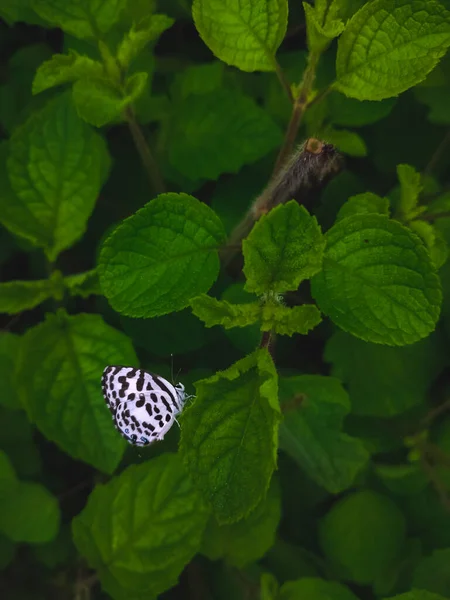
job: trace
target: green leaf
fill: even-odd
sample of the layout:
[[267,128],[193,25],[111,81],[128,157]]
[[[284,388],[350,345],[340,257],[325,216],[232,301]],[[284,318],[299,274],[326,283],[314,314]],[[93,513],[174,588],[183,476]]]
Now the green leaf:
[[220,559],[224,559],[231,565],[241,568],[260,559],[274,543],[276,530],[278,526],[281,514],[281,506],[280,489],[274,478],[266,496],[249,515],[248,517],[232,524],[219,526],[213,515],[210,519],[203,538],[201,553],[213,561]]
[[412,591],[402,594],[391,597],[385,600],[446,600],[446,598],[440,595],[423,590],[412,590]]
[[261,331],[273,331],[278,334],[291,336],[296,333],[306,335],[309,331],[317,326],[322,320],[320,312],[315,305],[307,305],[295,306],[291,308],[279,305],[278,306],[267,304],[262,309],[262,318]]
[[244,273],[247,279],[246,289],[257,294],[263,294],[269,291],[274,292],[283,292],[297,289],[301,281],[311,277],[321,269],[325,240],[315,217],[311,216],[306,209],[292,200],[286,204],[278,206],[260,218],[243,244],[244,263]]
[[441,125],[450,125],[450,115],[448,109],[447,99],[450,93],[450,85],[448,85],[437,87],[421,87],[419,86],[414,89],[414,94],[418,101],[428,106],[429,110],[427,117],[429,122]]
[[166,193],[159,196],[150,202],[116,228],[104,243],[100,253],[98,269],[102,290],[113,308],[124,315],[149,318],[185,308],[193,297],[207,291],[216,279],[219,271],[218,247],[225,241],[225,234],[221,222],[210,208],[187,194]]
[[81,39],[95,38],[100,39],[101,35],[107,33],[112,26],[119,20],[121,11],[126,7],[126,0],[31,0],[31,5],[38,15],[48,22]]
[[50,541],[57,535],[60,521],[60,513],[57,499],[43,486],[37,483],[21,482],[9,495],[0,500],[0,531],[15,542],[42,543]]
[[397,99],[393,98],[375,102],[357,100],[336,92],[331,92],[326,99],[328,116],[333,125],[348,127],[358,127],[374,123],[384,118],[389,114],[396,103]]
[[174,23],[173,19],[163,14],[153,14],[137,23],[133,25],[129,31],[125,35],[117,49],[117,59],[124,69],[128,68],[132,61],[138,56],[148,43],[155,40],[167,29]]
[[262,573],[260,581],[260,600],[277,600],[279,597],[279,586],[275,576],[270,573],[264,572],[266,573]]
[[421,175],[411,165],[401,164],[397,166],[397,173],[401,188],[401,192],[400,201],[398,209],[402,219],[409,220],[416,216],[426,208],[424,207],[417,209],[417,204],[419,196],[423,188],[421,181]]
[[363,138],[355,132],[342,129],[336,129],[331,127],[327,127],[317,136],[336,146],[341,152],[350,156],[362,157],[367,155],[367,147]]
[[223,63],[219,61],[214,61],[208,63],[197,65],[188,66],[182,70],[175,74],[174,80],[171,89],[173,97],[179,100],[184,100],[191,95],[198,95],[207,94],[218,90],[223,86],[223,82],[225,69]]
[[71,296],[80,296],[85,298],[91,295],[101,295],[101,290],[98,276],[97,269],[92,269],[92,270],[64,277],[63,281]]
[[[259,323],[255,323],[245,327],[229,329],[225,329],[224,332],[234,346],[240,351],[243,356],[251,353],[258,347],[261,340],[261,332]],[[242,304],[255,302],[257,300],[256,296],[245,291],[243,281],[229,285],[222,294],[222,300],[235,304]]]
[[101,62],[93,60],[87,56],[82,56],[70,49],[68,54],[54,54],[51,59],[41,64],[37,70],[32,85],[32,93],[37,94],[45,90],[64,83],[76,81],[79,79],[89,77],[100,77],[105,76],[104,72],[104,68]]
[[203,321],[208,328],[220,324],[227,329],[235,327],[243,327],[255,323],[259,318],[261,314],[261,306],[259,302],[255,302],[243,304],[235,304],[222,300],[218,300],[210,296],[204,294],[191,300],[190,304],[193,314]]
[[246,517],[265,497],[276,462],[280,414],[277,397],[277,377],[275,368],[267,350],[261,349],[235,363],[232,367],[196,384],[197,397],[193,405],[185,410],[181,418],[182,422],[180,449],[192,477],[204,496],[211,504],[219,525],[232,523]]
[[326,314],[341,328],[366,341],[390,345],[404,345],[413,343],[427,336],[435,327],[439,316],[442,297],[440,281],[431,262],[429,255],[418,237],[399,223],[381,215],[367,214],[348,217],[338,222],[326,234],[327,244],[322,271],[312,279],[312,293],[322,311]]
[[165,454],[139,465],[131,466],[105,485],[98,486],[90,496],[86,507],[73,521],[74,541],[79,551],[96,571],[105,590],[118,600],[154,598],[175,584],[184,567],[200,549],[201,540],[208,517],[208,512],[186,474],[177,454]]
[[188,96],[180,103],[176,105],[165,135],[170,141],[168,148],[168,156],[171,166],[189,180],[206,179],[217,179],[219,175],[226,172],[235,173],[245,165],[254,162],[279,146],[282,140],[281,130],[260,106],[250,98],[235,90],[227,89],[221,89],[208,93]]
[[339,40],[336,64],[337,80],[334,87],[348,96],[362,100],[380,100],[397,95],[422,81],[436,65],[450,44],[450,15],[442,5],[433,0],[375,0],[366,4],[353,16]]
[[449,248],[443,233],[435,226],[423,220],[416,219],[408,223],[409,228],[416,233],[423,241],[427,248],[433,263],[436,269],[440,269],[446,262],[449,255]]
[[342,578],[363,585],[372,583],[386,572],[398,558],[405,542],[405,521],[403,515],[392,501],[387,497],[369,490],[362,490],[354,493],[339,500],[321,521],[319,530],[321,546],[330,566]]
[[244,71],[275,71],[275,53],[283,40],[286,32],[288,13],[288,0],[253,0],[252,4],[243,4],[238,0],[194,0],[192,8],[194,22],[204,42],[219,59],[230,65],[235,66]]
[[22,402],[30,418],[48,439],[53,441],[74,458],[82,460],[107,473],[112,473],[120,461],[125,448],[125,442],[115,429],[101,392],[100,380],[104,367],[109,364],[136,365],[137,359],[128,338],[108,325],[97,315],[79,314],[73,317],[59,313],[47,317],[46,321],[28,330],[23,338],[17,366],[16,379]]
[[132,75],[126,80],[124,90],[122,91],[116,88],[108,79],[103,77],[91,78],[85,78],[77,80],[73,87],[73,100],[79,116],[87,122],[97,127],[101,127],[113,121],[122,119],[125,108],[137,100],[144,90],[147,83],[148,74],[144,72],[140,72]]
[[423,558],[416,567],[413,578],[413,587],[435,593],[440,594],[445,598],[450,597],[450,573],[449,569],[450,559],[450,548],[448,548],[434,551],[431,556]]
[[280,591],[279,600],[298,600],[302,599],[315,600],[357,600],[357,598],[348,588],[341,584],[336,582],[315,578],[304,577],[296,581],[289,581],[283,584]]
[[3,196],[0,201],[2,212],[2,221],[11,231],[28,239],[35,245],[44,249],[49,259],[53,262],[60,252],[69,247],[84,233],[87,221],[93,209],[105,176],[105,165],[109,159],[104,140],[78,118],[70,96],[66,93],[47,103],[41,111],[33,114],[23,126],[16,129],[10,141],[10,153],[8,163],[9,178],[16,197]]
[[17,478],[13,467],[11,464],[7,455],[3,450],[0,450],[0,500],[3,501],[10,494],[15,492],[18,487],[20,483]]
[[314,6],[306,2],[302,2],[305,13],[308,44],[309,50],[314,53],[322,53],[329,45],[333,39],[341,34],[345,27],[343,20],[336,18],[339,11],[339,1],[327,0],[316,0]]
[[345,204],[341,207],[337,216],[336,221],[358,214],[381,214],[389,216],[389,201],[388,199],[369,192],[363,193],[350,197]]
[[446,364],[445,351],[440,339],[433,335],[413,345],[405,347],[389,347],[365,342],[338,330],[330,339],[326,348],[324,358],[333,365],[332,374],[342,380],[348,388],[352,404],[352,413],[360,415],[391,417],[406,411],[425,401],[426,393],[433,381]]
[[19,336],[11,333],[1,332],[0,335],[0,405],[10,408],[19,408],[20,404],[17,396],[17,392],[13,378],[14,367],[16,363],[20,347],[21,339]]
[[13,314],[17,314],[35,307],[53,296],[53,286],[51,280],[38,280],[36,281],[13,281],[5,283],[0,283],[0,313]]
[[331,493],[336,494],[348,488],[353,482],[356,476],[367,463],[369,456],[361,441],[341,432],[343,419],[350,410],[350,401],[347,394],[337,379],[318,375],[303,375],[280,379],[280,400],[284,406],[284,419],[280,427],[280,448],[293,458],[311,479]]
[[375,465],[374,470],[377,475],[384,484],[387,489],[393,493],[401,496],[415,494],[423,490],[428,484],[427,476],[422,467],[417,463],[412,464],[390,465]]

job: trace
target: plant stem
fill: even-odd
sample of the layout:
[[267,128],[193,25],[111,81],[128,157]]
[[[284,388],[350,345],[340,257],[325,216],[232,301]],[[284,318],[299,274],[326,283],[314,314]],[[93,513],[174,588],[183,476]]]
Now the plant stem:
[[133,109],[129,106],[125,111],[125,117],[127,122],[135,145],[147,174],[152,189],[158,194],[165,192],[166,189],[157,164],[152,153],[139,124],[136,119]]
[[308,104],[308,99],[315,79],[316,69],[320,55],[316,53],[310,53],[308,57],[308,63],[303,78],[300,90],[294,102],[290,120],[285,136],[284,141],[277,158],[274,169],[273,175],[279,172],[288,157],[292,152],[301,122]]
[[289,100],[293,105],[294,99],[290,85],[286,77],[277,60],[276,61],[275,57],[273,62],[276,74]]

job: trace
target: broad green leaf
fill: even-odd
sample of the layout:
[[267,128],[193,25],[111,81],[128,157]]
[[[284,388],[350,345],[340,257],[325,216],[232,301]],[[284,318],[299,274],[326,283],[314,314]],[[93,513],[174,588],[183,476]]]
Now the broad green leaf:
[[235,327],[244,327],[255,323],[259,318],[261,314],[261,304],[256,302],[241,304],[233,304],[224,300],[218,300],[210,296],[204,294],[191,300],[190,304],[193,314],[203,321],[208,328],[220,324],[227,329]]
[[326,139],[328,143],[335,145],[339,150],[341,152],[349,156],[362,157],[367,155],[367,147],[363,138],[357,133],[353,131],[342,129],[338,129],[331,127],[327,127],[322,130],[318,136],[322,139]]
[[448,548],[434,551],[431,556],[424,557],[415,568],[413,579],[413,587],[419,589],[440,594],[445,598],[450,596],[450,572],[449,568],[450,560],[450,548]]
[[441,125],[450,125],[450,115],[448,109],[447,99],[450,93],[450,86],[448,83],[447,85],[438,87],[419,87],[414,88],[414,94],[418,101],[428,106],[429,110],[427,117],[430,122]]
[[412,590],[412,591],[402,594],[391,597],[385,600],[447,600],[444,596],[427,591],[423,590]]
[[182,100],[186,99],[189,95],[198,95],[205,94],[216,91],[223,86],[225,67],[223,63],[219,61],[214,61],[203,64],[188,66],[182,70],[175,74],[174,80],[171,89],[173,97]]
[[22,341],[16,373],[16,382],[22,402],[30,418],[48,439],[52,440],[75,459],[83,460],[104,472],[111,473],[117,467],[125,448],[125,442],[115,429],[101,392],[100,380],[104,367],[109,364],[137,365],[137,360],[130,342],[126,336],[104,323],[100,316],[84,314],[68,316],[62,312],[55,315],[49,315],[45,322],[28,330]]
[[339,221],[344,218],[358,214],[381,214],[389,216],[389,201],[388,199],[369,192],[363,193],[350,197],[347,201],[341,208],[337,216],[336,221]]
[[278,425],[280,417],[277,395],[277,376],[271,357],[265,348],[257,351],[236,363],[228,369],[196,383],[197,396],[193,405],[185,409],[181,419],[181,435],[180,450],[193,479],[205,498],[209,501],[219,525],[229,524],[248,516],[265,496],[276,464],[278,439]]
[[396,103],[397,99],[393,98],[380,101],[361,101],[347,97],[341,93],[331,92],[326,99],[328,116],[333,125],[348,127],[359,127],[374,123],[384,118],[389,114]]
[[279,600],[298,600],[302,599],[315,600],[357,600],[357,597],[345,586],[339,583],[322,579],[305,577],[295,581],[289,581],[283,584],[278,595]]
[[33,114],[23,126],[16,129],[10,141],[8,169],[11,186],[17,197],[4,196],[1,200],[2,221],[11,231],[28,239],[36,246],[44,248],[49,260],[54,261],[61,251],[69,247],[83,234],[103,182],[108,155],[104,140],[78,117],[69,94],[65,93],[46,104],[42,110]]
[[369,490],[363,490],[354,493],[339,500],[321,520],[319,532],[321,546],[330,566],[341,578],[363,585],[371,584],[388,570],[398,558],[405,541],[405,519],[395,504],[387,497]]
[[419,463],[412,464],[390,465],[391,464],[381,465],[375,465],[374,470],[387,489],[393,493],[402,496],[416,494],[424,489],[428,484],[427,476],[423,469]]
[[97,269],[92,269],[92,270],[64,277],[63,282],[71,296],[80,296],[85,298],[91,295],[100,295],[102,294],[98,277]]
[[87,78],[78,79],[73,86],[73,100],[77,111],[80,117],[87,122],[97,127],[103,126],[113,121],[122,119],[124,109],[138,99],[143,92],[147,83],[148,74],[144,72],[140,72],[132,75],[126,80],[124,90],[122,91],[118,89],[105,77]]
[[348,96],[362,100],[380,100],[398,95],[423,80],[436,65],[450,44],[450,14],[441,4],[433,0],[375,0],[366,4],[353,16],[339,40],[336,64],[337,80],[334,87]]
[[54,54],[51,59],[41,64],[37,70],[32,86],[32,93],[37,94],[52,87],[60,85],[64,83],[76,81],[79,79],[89,77],[100,77],[105,76],[103,65],[98,61],[93,60],[87,56],[82,56],[70,49],[69,54]]
[[134,59],[138,56],[148,43],[155,40],[167,29],[174,23],[173,19],[163,14],[153,14],[138,23],[133,25],[129,31],[125,35],[117,49],[117,59],[123,68],[126,69]]
[[434,330],[439,316],[442,299],[441,285],[428,253],[419,238],[408,229],[382,215],[367,214],[350,216],[338,222],[326,234],[327,245],[323,263],[323,270],[312,279],[312,293],[322,311],[326,314],[341,328],[366,341],[395,346],[413,343],[425,337]]
[[79,551],[96,571],[105,590],[118,600],[155,598],[164,591],[175,585],[184,567],[200,549],[202,535],[208,518],[208,512],[190,481],[177,455],[167,453],[142,464],[129,467],[105,485],[98,486],[90,496],[86,507],[73,521],[74,541]]
[[243,3],[238,0],[194,0],[192,10],[195,24],[204,42],[219,59],[230,65],[235,66],[244,71],[275,71],[275,55],[277,50],[284,38],[287,26],[288,8],[288,0],[254,0],[250,4]]
[[85,39],[94,38],[98,39],[104,34],[119,20],[121,12],[126,5],[126,0],[31,0],[31,5],[38,15],[48,22],[81,39]]
[[235,523],[227,525],[218,525],[216,519],[212,516],[209,521],[203,538],[201,552],[211,560],[225,559],[231,565],[241,568],[250,563],[259,560],[274,543],[276,530],[278,526],[281,514],[281,501],[279,487],[275,479],[273,479],[267,495],[247,517]]
[[311,479],[331,493],[336,494],[348,488],[353,482],[356,476],[367,463],[369,456],[361,441],[342,432],[342,423],[346,414],[350,412],[350,401],[347,394],[337,379],[318,375],[304,375],[280,379],[280,400],[284,408],[284,419],[280,427],[280,448],[293,458]]
[[37,280],[35,281],[13,281],[5,283],[0,283],[0,313],[15,314],[34,308],[49,298],[53,297],[53,286],[51,280]]
[[286,204],[278,206],[260,218],[243,244],[244,264],[244,273],[247,279],[246,290],[259,294],[263,294],[267,292],[285,292],[289,290],[296,290],[302,280],[310,278],[321,269],[325,240],[315,217],[311,216],[306,209],[293,200]]
[[[261,332],[259,323],[255,323],[245,327],[225,329],[224,332],[234,346],[240,351],[243,356],[251,353],[258,347],[261,340]],[[245,291],[243,282],[238,282],[228,286],[223,293],[221,299],[226,302],[237,304],[253,303],[257,300],[256,296]]]
[[415,217],[419,213],[424,211],[426,207],[417,208],[418,197],[423,188],[421,181],[421,175],[412,166],[405,164],[397,165],[397,173],[401,188],[400,202],[398,209],[402,219],[409,220]]
[[290,308],[282,305],[272,305],[268,304],[262,308],[262,316],[261,331],[272,331],[278,334],[291,336],[296,333],[306,335],[309,331],[317,326],[322,320],[320,312],[315,305],[305,305],[295,306]]
[[[0,421],[3,425],[0,429],[0,446],[7,454],[19,478],[24,479],[36,478],[42,475],[41,470],[41,457],[38,449],[34,441],[35,434],[35,430],[26,415],[25,411],[21,409],[17,395],[17,391],[15,389],[15,399],[16,405],[12,409],[0,407]],[[11,380],[15,369],[11,367]]]
[[1,332],[0,335],[0,405],[10,408],[20,408],[20,404],[17,396],[17,392],[13,378],[14,367],[16,363],[20,347],[21,339],[19,336],[11,333]]
[[308,44],[309,50],[314,53],[321,53],[327,48],[333,39],[341,34],[345,27],[343,21],[337,17],[339,13],[339,6],[342,2],[330,0],[316,0],[314,6],[306,2],[302,2],[305,13]]
[[348,388],[354,414],[384,417],[391,417],[401,413],[425,401],[427,391],[434,380],[444,367],[447,361],[444,348],[440,338],[435,335],[407,347],[391,347],[365,342],[338,330],[330,339],[326,347],[324,358],[333,365],[332,374],[342,380]]
[[60,513],[57,499],[43,486],[37,483],[21,482],[7,497],[3,497],[0,501],[0,531],[15,542],[42,543],[50,541],[57,535],[60,521]]
[[219,89],[208,93],[187,96],[181,103],[176,103],[165,136],[169,139],[168,154],[170,165],[182,175],[190,180],[205,179],[217,179],[220,174],[227,172],[236,173],[245,165],[255,162],[279,146],[282,140],[281,130],[257,103],[237,90]]
[[162,315],[185,308],[193,297],[207,291],[216,279],[219,269],[218,249],[225,239],[225,233],[219,219],[210,208],[187,194],[166,193],[159,196],[150,202],[116,228],[104,243],[100,253],[98,268],[102,290],[113,308],[124,315],[136,317],[149,317]]

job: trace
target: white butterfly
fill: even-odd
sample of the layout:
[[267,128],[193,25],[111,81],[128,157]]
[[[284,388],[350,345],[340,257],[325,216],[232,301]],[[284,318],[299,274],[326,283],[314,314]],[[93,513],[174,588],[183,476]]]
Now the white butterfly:
[[176,415],[181,412],[187,399],[191,397],[185,393],[185,387],[180,383],[174,386],[165,379],[157,375],[137,368],[121,366],[107,366],[104,370],[102,378],[102,388],[105,401],[110,409],[115,426],[127,441],[134,445],[142,446],[147,445],[157,440],[162,440],[176,420]]

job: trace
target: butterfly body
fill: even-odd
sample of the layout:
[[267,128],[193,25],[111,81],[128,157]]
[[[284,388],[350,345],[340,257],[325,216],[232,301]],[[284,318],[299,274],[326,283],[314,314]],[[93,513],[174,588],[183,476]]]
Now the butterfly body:
[[105,400],[111,412],[114,423],[118,430],[128,442],[134,445],[143,446],[164,438],[176,419],[176,415],[181,412],[187,397],[182,384],[173,385],[163,378],[155,374],[137,368],[113,365],[105,367],[102,378],[102,389]]

